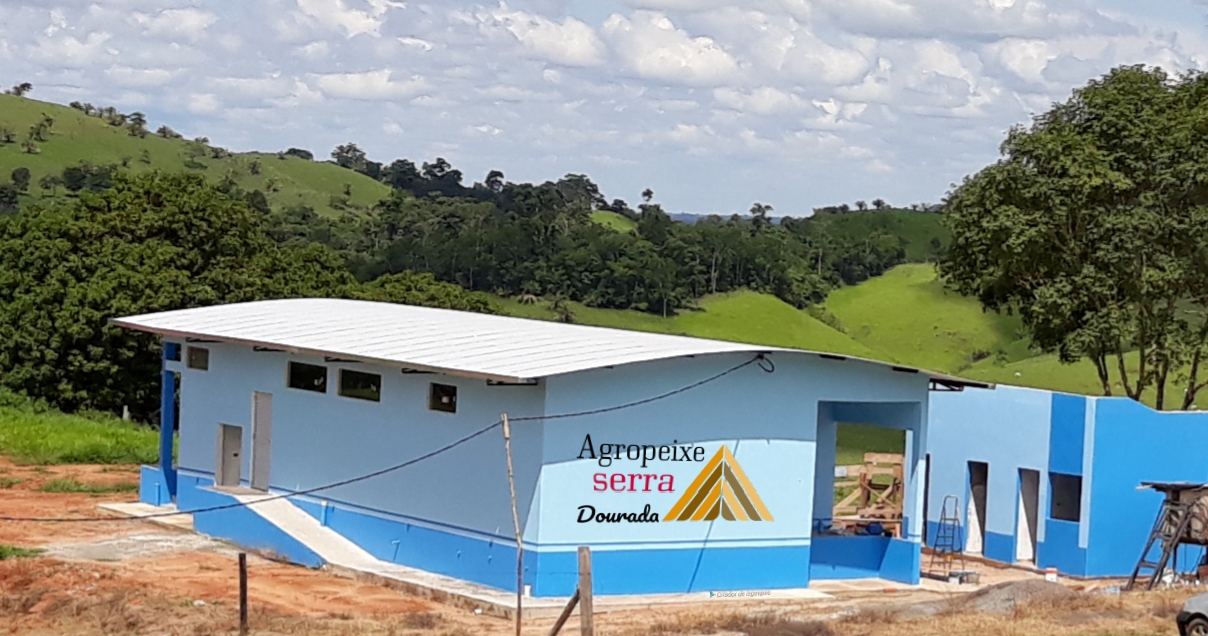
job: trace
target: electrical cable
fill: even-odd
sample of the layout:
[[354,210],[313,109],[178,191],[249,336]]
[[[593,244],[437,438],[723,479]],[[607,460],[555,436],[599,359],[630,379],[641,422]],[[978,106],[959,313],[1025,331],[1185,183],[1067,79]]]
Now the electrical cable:
[[600,414],[639,406],[679,394],[717,380],[753,364],[760,363],[760,368],[768,373],[774,372],[774,367],[770,368],[764,367],[762,361],[766,361],[771,364],[764,354],[760,354],[751,359],[703,380],[656,396],[620,405],[585,411],[561,414],[509,418],[511,422],[526,421],[552,420]]
[[[447,451],[486,433],[503,424],[501,420],[442,447],[405,462],[360,476],[300,491],[269,496],[249,502],[238,501],[234,503],[189,510],[181,510],[143,515],[85,518],[52,518],[0,516],[0,522],[61,523],[88,523],[132,521],[139,521],[183,515],[191,515],[245,507],[269,501],[311,494],[366,480],[407,467]],[[769,368],[763,363],[772,364],[762,353],[749,360],[695,383],[652,397],[620,405],[585,411],[552,415],[509,418],[511,422],[563,419],[593,415],[631,408],[674,396],[720,379],[753,364],[759,363],[761,370],[770,373],[774,371],[774,366]]]

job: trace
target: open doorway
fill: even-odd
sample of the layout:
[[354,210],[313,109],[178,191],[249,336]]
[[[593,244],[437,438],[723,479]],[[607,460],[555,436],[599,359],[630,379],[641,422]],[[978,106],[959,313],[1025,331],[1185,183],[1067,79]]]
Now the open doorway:
[[836,464],[834,490],[834,518],[836,525],[856,529],[879,528],[893,536],[901,536],[901,526],[905,489],[905,431],[877,425],[838,423],[836,439]]
[[966,547],[966,553],[980,555],[984,550],[987,498],[988,476],[988,464],[984,462],[968,461],[968,478],[969,488],[967,518],[968,536]]
[[929,496],[931,481],[931,454],[927,453],[924,460],[924,472],[923,501],[922,536],[923,545],[929,546],[930,542],[926,525],[926,520],[929,519]]
[[819,402],[818,411],[813,501],[814,521],[810,552],[810,578],[816,580],[842,578],[877,578],[912,583],[918,579],[920,539],[915,520],[921,500],[922,472],[920,433],[923,426],[923,406],[918,403],[823,402]]
[[1019,493],[1017,517],[1016,548],[1016,561],[1028,563],[1035,565],[1038,521],[1039,471],[1028,469],[1019,469]]

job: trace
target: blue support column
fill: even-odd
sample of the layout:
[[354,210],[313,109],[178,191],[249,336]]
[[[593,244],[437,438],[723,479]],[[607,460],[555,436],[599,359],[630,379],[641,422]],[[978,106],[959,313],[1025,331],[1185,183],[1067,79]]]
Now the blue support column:
[[167,369],[167,360],[180,360],[179,345],[174,343],[164,343],[163,364],[161,387],[160,450],[160,468],[164,477],[170,496],[175,499],[177,488],[177,473],[173,464],[174,432],[176,427],[175,398],[176,373]]

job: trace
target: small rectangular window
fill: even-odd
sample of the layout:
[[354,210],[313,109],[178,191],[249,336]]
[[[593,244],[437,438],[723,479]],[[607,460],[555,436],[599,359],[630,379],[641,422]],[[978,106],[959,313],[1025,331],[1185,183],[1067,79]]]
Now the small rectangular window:
[[339,372],[339,395],[346,397],[375,401],[380,401],[381,385],[381,375],[344,369]]
[[167,342],[164,345],[164,356],[166,360],[179,362],[181,359],[181,348],[179,343]]
[[456,386],[435,383],[431,383],[430,388],[429,410],[451,413],[456,413],[457,391]]
[[1075,522],[1080,522],[1080,513],[1082,489],[1082,478],[1078,476],[1055,473],[1050,473],[1050,515],[1051,519]]
[[205,348],[195,347],[187,347],[187,367],[191,369],[204,370],[208,370],[209,358],[209,350]]
[[327,392],[327,367],[297,362],[289,362],[287,384],[291,388],[323,393]]

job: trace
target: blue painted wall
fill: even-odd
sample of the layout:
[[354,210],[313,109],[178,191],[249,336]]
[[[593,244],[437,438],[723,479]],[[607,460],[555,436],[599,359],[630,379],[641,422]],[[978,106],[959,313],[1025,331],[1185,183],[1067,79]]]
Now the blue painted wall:
[[1048,511],[1047,470],[1050,460],[1049,448],[1053,418],[1053,394],[1046,391],[1000,386],[993,390],[969,390],[951,393],[932,393],[928,416],[927,449],[931,456],[931,474],[927,516],[929,541],[933,544],[944,498],[948,495],[956,496],[964,534],[968,535],[968,461],[984,462],[988,465],[987,504],[983,553],[989,558],[1011,562],[1015,561],[1020,468],[1040,471],[1038,543],[1043,544],[1047,538],[1044,520]]
[[[1087,573],[1096,576],[1130,575],[1139,557],[1163,497],[1156,492],[1136,489],[1142,481],[1175,481],[1208,482],[1208,413],[1158,412],[1126,398],[1099,398],[1095,401],[1093,478],[1089,486],[1092,502],[1087,559]],[[1199,554],[1182,555],[1179,566],[1193,567]]]
[[[704,387],[628,409],[575,418],[514,422],[512,429],[515,473],[526,553],[525,582],[537,596],[570,594],[574,584],[576,547],[590,544],[600,593],[669,592],[806,586],[809,582],[816,474],[833,476],[833,439],[820,451],[817,445],[818,419],[846,418],[908,430],[908,510],[921,509],[921,446],[926,426],[927,378],[859,361],[829,361],[808,354],[772,355],[776,370],[769,374],[754,364]],[[483,381],[437,375],[404,375],[398,370],[214,343],[186,344],[210,349],[208,371],[188,369],[183,362],[165,362],[165,370],[181,372],[180,477],[179,505],[185,510],[230,499],[211,490],[219,423],[244,427],[243,482],[250,476],[252,393],[259,390],[273,395],[271,488],[274,492],[295,492],[360,475],[422,455],[492,423],[505,411],[513,418],[584,411],[642,400],[702,380],[749,359],[748,354],[704,356],[661,361],[552,377],[535,386],[489,386]],[[514,589],[515,546],[501,433],[496,430],[431,460],[363,482],[293,499],[302,509],[380,558],[505,589]],[[728,447],[773,517],[760,522],[579,523],[579,506],[592,505],[599,512],[651,512],[663,517],[722,445]],[[249,511],[199,514],[197,529],[245,543],[266,545],[310,565],[316,557],[290,539],[262,527],[264,521]],[[702,449],[704,461],[614,460],[609,467],[581,454],[586,435],[599,444],[695,445]],[[844,550],[874,554],[878,566],[862,574],[918,581],[918,530],[908,523],[909,540],[848,545]],[[382,402],[374,403],[337,396],[337,371],[343,367],[382,374]],[[327,395],[285,388],[288,360],[324,365],[329,369]],[[457,415],[427,410],[428,386],[433,380],[459,386]],[[635,490],[599,489],[596,474],[656,474],[654,490],[645,491],[643,478],[626,478]],[[149,470],[140,497],[162,501],[162,471]],[[664,474],[674,482],[673,493],[656,490]]]
[[[812,526],[819,509],[827,518],[833,501],[834,435],[817,435],[824,402],[878,402],[860,413],[850,404],[848,416],[869,418],[869,422],[922,430],[927,378],[855,361],[839,362],[798,355],[772,356],[777,370],[770,374],[753,365],[700,389],[631,409],[566,420],[552,420],[546,423],[537,541],[543,554],[562,552],[568,560],[577,545],[590,544],[599,561],[597,577],[668,578],[674,582],[666,591],[749,588],[756,579],[739,571],[758,563],[760,587],[795,587],[808,585]],[[577,523],[578,506],[589,505],[602,512],[641,512],[647,504],[663,517],[702,468],[704,463],[654,461],[645,466],[624,459],[606,467],[578,456],[589,433],[594,442],[661,445],[675,442],[701,445],[707,461],[723,443],[731,450],[775,520],[771,522],[678,522],[638,524]],[[744,354],[671,360],[553,377],[547,382],[546,411],[551,414],[584,411],[656,395],[711,376],[748,359]],[[597,491],[593,484],[593,475],[633,472],[673,475],[674,493]],[[541,570],[534,589],[542,593],[568,593],[568,574],[551,579]],[[605,552],[633,552],[635,556],[609,560]],[[820,491],[826,499],[816,508],[815,499]]]
[[[1000,386],[995,390],[933,395],[930,414],[929,448],[932,458],[929,522],[938,522],[943,494],[965,493],[965,466],[967,461],[986,461],[990,467],[985,555],[996,560],[1013,561],[1017,499],[1016,473],[1020,467],[1040,470],[1038,565],[1078,576],[1126,576],[1132,573],[1163,498],[1156,492],[1137,489],[1143,481],[1171,481],[1208,482],[1208,413],[1159,412],[1126,398],[1095,398]],[[1055,473],[1078,476],[1082,479],[1080,522],[1050,519],[1049,493],[1050,477]],[[1188,547],[1180,553],[1180,568],[1194,567],[1203,550]],[[930,526],[929,536],[933,541],[935,526]]]

